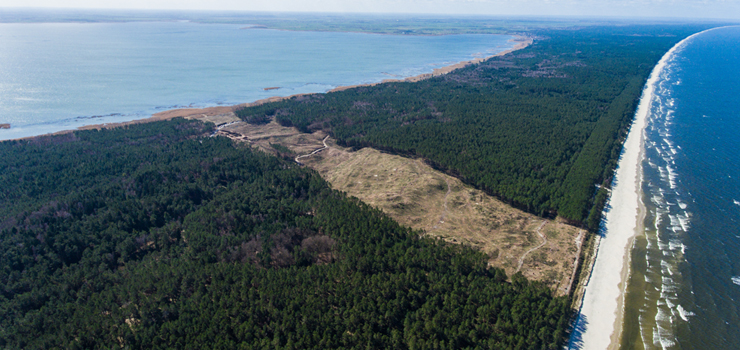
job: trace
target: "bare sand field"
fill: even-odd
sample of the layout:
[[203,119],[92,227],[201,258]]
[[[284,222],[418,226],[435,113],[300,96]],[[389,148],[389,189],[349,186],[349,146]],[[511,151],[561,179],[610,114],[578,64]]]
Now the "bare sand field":
[[569,294],[585,232],[557,220],[549,220],[515,209],[496,199],[463,183],[458,179],[435,170],[420,159],[411,159],[366,148],[354,152],[338,146],[323,133],[305,134],[294,128],[283,127],[274,122],[264,125],[252,125],[242,122],[226,123],[218,132],[227,137],[251,144],[255,148],[291,159],[300,156],[300,162],[316,170],[336,189],[346,192],[383,211],[402,224],[421,230],[427,235],[453,243],[469,245],[487,254],[491,266],[503,268],[509,275],[519,272],[531,279],[541,281],[555,290],[558,295]]

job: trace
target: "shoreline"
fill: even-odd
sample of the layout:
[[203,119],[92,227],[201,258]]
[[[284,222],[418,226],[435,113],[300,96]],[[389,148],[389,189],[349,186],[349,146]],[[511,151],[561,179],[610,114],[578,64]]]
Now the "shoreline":
[[642,191],[643,173],[642,165],[645,155],[644,135],[656,85],[667,63],[678,49],[691,38],[704,32],[702,31],[685,38],[676,44],[662,57],[651,73],[646,83],[631,126],[616,170],[610,197],[605,210],[598,242],[594,248],[596,258],[591,268],[588,279],[584,284],[585,291],[568,344],[568,349],[619,349],[621,345],[626,290],[629,277],[632,272],[630,267],[632,247],[637,236],[643,233],[646,213]]
[[326,92],[336,92],[358,87],[373,86],[386,83],[401,82],[416,82],[435,77],[447,74],[455,70],[466,67],[470,65],[480,63],[495,57],[499,57],[522,49],[527,47],[533,43],[533,38],[531,37],[520,35],[516,35],[508,42],[518,42],[515,46],[510,49],[485,57],[477,58],[467,61],[463,61],[450,65],[439,68],[435,68],[432,73],[425,73],[401,79],[385,79],[378,83],[360,84],[346,86],[342,86],[332,89]]
[[[188,108],[167,110],[153,114],[149,117],[123,122],[96,124],[81,126],[75,129],[63,130],[51,133],[5,140],[0,140],[0,142],[24,140],[33,139],[37,137],[65,134],[80,130],[86,130],[108,128],[113,128],[130,125],[166,120],[172,119],[177,117],[190,118],[204,116],[213,116],[221,114],[231,113],[235,108],[256,106],[262,104],[280,101],[296,97],[315,94],[316,93],[305,93],[286,96],[275,96],[257,100],[252,102],[238,104],[230,106],[222,106],[199,108]],[[516,45],[510,49],[482,58],[476,58],[471,60],[459,62],[439,68],[435,68],[432,73],[425,73],[401,79],[385,79],[377,83],[349,85],[337,87],[322,93],[327,93],[345,90],[358,87],[371,86],[393,82],[415,82],[446,74],[469,65],[479,63],[492,58],[502,56],[527,47],[533,43],[533,38],[522,35],[516,35],[508,42],[516,42]]]

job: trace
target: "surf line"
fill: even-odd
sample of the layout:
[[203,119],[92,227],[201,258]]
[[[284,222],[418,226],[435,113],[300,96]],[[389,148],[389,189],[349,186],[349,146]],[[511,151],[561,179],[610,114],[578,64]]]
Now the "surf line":
[[604,212],[601,228],[594,248],[596,257],[589,277],[585,284],[584,296],[569,339],[568,349],[605,349],[618,346],[621,335],[626,284],[629,273],[630,249],[635,236],[641,228],[645,213],[642,201],[641,185],[643,180],[641,164],[644,158],[644,133],[652,103],[656,86],[662,72],[677,50],[681,49],[692,38],[707,31],[694,34],[677,43],[665,54],[654,68],[646,83],[632,124],[623,148],[614,179],[609,201]]

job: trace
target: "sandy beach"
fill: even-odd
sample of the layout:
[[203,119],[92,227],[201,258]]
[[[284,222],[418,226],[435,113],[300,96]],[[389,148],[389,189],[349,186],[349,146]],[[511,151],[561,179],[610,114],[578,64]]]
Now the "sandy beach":
[[644,231],[643,222],[645,211],[642,199],[642,162],[644,155],[644,130],[647,123],[656,84],[662,71],[676,50],[697,33],[681,41],[665,54],[654,68],[644,88],[631,129],[625,142],[616,172],[609,201],[604,213],[604,226],[598,238],[596,259],[586,286],[585,293],[569,344],[569,349],[618,349],[621,337],[625,284],[629,274],[630,251],[635,236]]

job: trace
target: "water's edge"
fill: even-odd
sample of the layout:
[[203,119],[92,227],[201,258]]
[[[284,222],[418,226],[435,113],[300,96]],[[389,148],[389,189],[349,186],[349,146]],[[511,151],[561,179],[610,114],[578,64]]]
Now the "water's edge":
[[646,215],[642,187],[643,180],[642,163],[645,156],[645,131],[657,83],[663,70],[676,51],[700,32],[687,37],[675,45],[665,54],[654,68],[644,87],[634,120],[624,144],[611,189],[610,197],[603,213],[599,238],[593,248],[596,257],[592,265],[583,267],[590,269],[589,279],[584,281],[584,296],[574,322],[567,349],[612,349],[621,347],[622,332],[624,327],[624,311],[627,285],[632,273],[630,266],[631,251],[640,232],[644,231],[644,222]]

